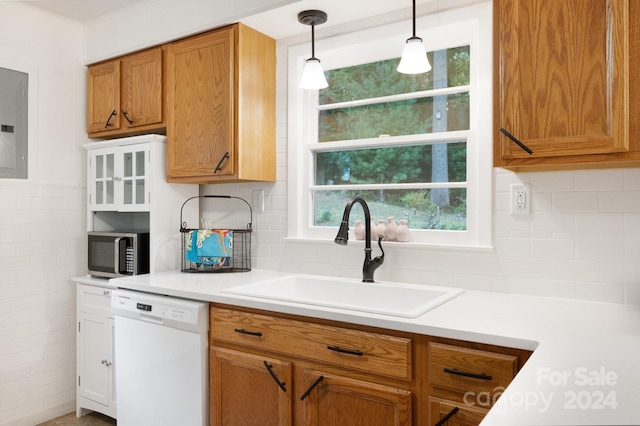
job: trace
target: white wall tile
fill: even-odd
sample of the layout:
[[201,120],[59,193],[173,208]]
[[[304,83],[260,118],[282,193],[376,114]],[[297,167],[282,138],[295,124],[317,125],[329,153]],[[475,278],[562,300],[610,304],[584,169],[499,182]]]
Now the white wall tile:
[[[1,335],[0,362],[0,424],[35,424],[47,419],[42,412],[47,410],[47,416],[63,414],[73,408],[75,397],[75,363],[69,361],[75,359],[75,306],[70,301],[70,278],[84,273],[83,256],[83,232],[86,228],[85,199],[82,143],[88,141],[84,132],[84,72],[83,61],[84,27],[31,7],[12,2],[0,2],[0,67],[6,61],[22,64],[37,70],[37,85],[29,86],[37,91],[37,115],[29,118],[37,125],[29,155],[36,159],[34,168],[29,168],[29,180],[0,180],[0,312]],[[66,288],[60,282],[69,283]]]

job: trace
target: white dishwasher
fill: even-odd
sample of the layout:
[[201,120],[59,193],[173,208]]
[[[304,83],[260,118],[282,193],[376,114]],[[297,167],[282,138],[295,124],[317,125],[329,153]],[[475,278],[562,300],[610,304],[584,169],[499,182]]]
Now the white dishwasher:
[[208,363],[207,359],[208,337],[208,304],[203,302],[119,289],[112,292],[111,304],[115,314],[115,381],[117,408],[117,421],[119,426],[203,426],[208,424]]

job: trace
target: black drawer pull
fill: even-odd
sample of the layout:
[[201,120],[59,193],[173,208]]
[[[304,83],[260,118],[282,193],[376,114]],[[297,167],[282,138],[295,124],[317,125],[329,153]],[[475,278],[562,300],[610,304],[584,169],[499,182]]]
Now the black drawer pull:
[[243,329],[239,329],[237,328],[233,330],[237,333],[249,335],[258,337],[262,337],[262,333],[260,332],[254,332]]
[[267,361],[263,361],[266,368],[269,373],[274,380],[283,391],[286,392],[286,385],[285,383],[280,381],[273,370],[273,366],[267,363]]
[[301,401],[303,401],[311,392],[314,388],[320,384],[320,383],[324,378],[325,377],[321,375],[320,377],[313,382],[307,390],[303,394],[300,398]]
[[345,349],[338,346],[334,346],[330,345],[331,346],[327,346],[327,349],[333,351],[341,353],[359,356],[363,356],[364,354],[363,352],[355,349]]
[[483,373],[479,374],[462,371],[458,370],[459,369],[444,368],[444,372],[451,374],[467,377],[472,378],[483,380],[492,380],[492,376],[491,375],[487,375]]
[[503,128],[499,128],[500,132],[502,133],[513,142],[530,155],[533,154],[533,151],[520,141]]
[[449,419],[455,415],[459,410],[459,408],[458,407],[454,407],[450,412],[437,422],[434,426],[442,426],[446,423],[447,423]]

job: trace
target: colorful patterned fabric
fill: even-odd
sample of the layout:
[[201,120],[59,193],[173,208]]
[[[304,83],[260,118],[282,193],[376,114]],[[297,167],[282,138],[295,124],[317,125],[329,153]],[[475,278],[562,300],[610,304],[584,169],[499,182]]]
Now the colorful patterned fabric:
[[222,267],[229,266],[232,255],[233,231],[229,230],[203,230],[202,229],[189,231],[187,238],[186,253],[186,260],[199,264]]

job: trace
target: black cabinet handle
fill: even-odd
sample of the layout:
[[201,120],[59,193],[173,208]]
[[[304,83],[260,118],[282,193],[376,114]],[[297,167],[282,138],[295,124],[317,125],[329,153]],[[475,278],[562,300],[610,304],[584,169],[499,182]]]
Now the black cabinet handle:
[[437,422],[434,426],[442,426],[452,417],[459,411],[459,408],[458,407],[454,407],[450,412]]
[[133,121],[128,117],[127,112],[126,112],[123,110],[121,110],[122,113],[124,117],[127,121],[130,124],[128,125],[133,125]]
[[503,128],[499,128],[500,132],[502,133],[513,142],[530,155],[533,154],[533,151],[521,142],[507,131]]
[[219,171],[220,171],[222,163],[223,163],[225,159],[229,158],[229,152],[226,152],[220,160],[216,167],[214,171],[214,175],[215,174]]
[[114,109],[108,118],[105,124],[105,129],[109,127],[111,124],[110,125],[110,121],[115,115],[116,117],[116,112]]
[[243,329],[239,329],[237,328],[233,330],[237,333],[249,335],[259,337],[263,336],[261,332],[254,332]]
[[327,346],[327,349],[333,351],[341,353],[359,356],[363,356],[364,354],[363,352],[358,350],[352,349],[345,349],[338,346],[334,346],[330,345],[331,346]]
[[303,401],[311,392],[315,387],[317,387],[324,378],[322,375],[312,383],[308,389],[304,392],[300,398],[301,401]]
[[472,378],[483,380],[492,380],[492,376],[491,375],[487,375],[483,373],[479,374],[462,371],[458,370],[459,369],[444,368],[444,372],[451,374],[467,377]]
[[267,370],[270,374],[271,376],[281,389],[285,392],[287,391],[286,389],[286,385],[285,383],[280,381],[273,370],[273,366],[267,363],[267,361],[263,361],[264,364]]

